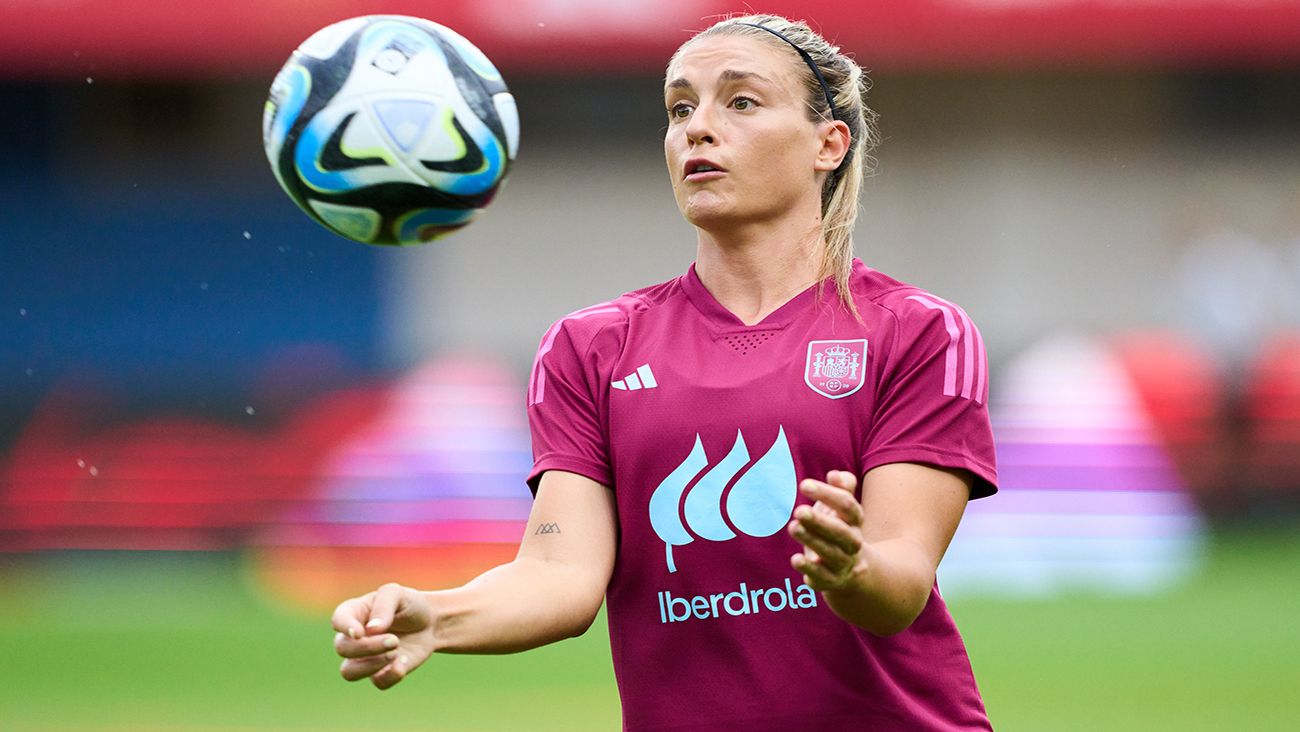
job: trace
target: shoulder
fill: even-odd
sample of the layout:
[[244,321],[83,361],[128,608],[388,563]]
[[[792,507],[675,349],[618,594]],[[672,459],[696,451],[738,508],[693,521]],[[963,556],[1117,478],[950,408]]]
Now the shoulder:
[[914,351],[929,352],[965,348],[977,353],[983,350],[983,341],[976,325],[963,308],[950,300],[919,287],[896,279],[858,263],[852,281],[855,302],[864,319],[875,324],[880,334],[888,336],[885,343],[895,353]]
[[535,357],[529,385],[529,406],[542,403],[547,390],[548,374],[574,384],[586,383],[589,394],[601,393],[600,380],[609,378],[609,365],[618,359],[624,348],[630,323],[641,314],[651,311],[681,291],[678,279],[627,293],[615,299],[576,310],[555,321],[542,337]]
[[955,327],[959,330],[974,329],[974,324],[964,309],[950,300],[919,287],[896,279],[859,263],[855,269],[852,281],[854,300],[865,318],[873,317],[890,321],[903,333],[938,329],[942,331]]
[[541,352],[549,351],[555,339],[562,337],[572,343],[575,349],[581,352],[586,352],[597,339],[610,339],[621,340],[627,331],[628,324],[635,318],[654,309],[680,292],[679,277],[669,281],[625,293],[614,299],[585,307],[567,314],[554,322],[542,338]]

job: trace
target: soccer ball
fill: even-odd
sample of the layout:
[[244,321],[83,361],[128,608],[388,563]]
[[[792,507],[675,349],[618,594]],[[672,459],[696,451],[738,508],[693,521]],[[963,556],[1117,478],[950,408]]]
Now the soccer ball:
[[517,151],[520,130],[516,104],[497,69],[481,51],[456,32],[430,21],[407,16],[375,15],[344,20],[316,32],[296,50],[274,80],[263,116],[263,146],[278,182],[298,206],[324,226],[345,237],[369,244],[402,245],[425,243],[469,224],[491,201],[502,184]]

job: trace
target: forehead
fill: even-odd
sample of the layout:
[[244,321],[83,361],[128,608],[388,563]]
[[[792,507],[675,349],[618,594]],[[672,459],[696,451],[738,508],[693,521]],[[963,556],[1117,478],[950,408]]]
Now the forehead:
[[706,37],[688,41],[674,58],[667,69],[665,87],[684,81],[695,87],[716,82],[726,71],[757,74],[783,86],[794,89],[798,83],[794,59],[771,43],[747,36],[722,35]]

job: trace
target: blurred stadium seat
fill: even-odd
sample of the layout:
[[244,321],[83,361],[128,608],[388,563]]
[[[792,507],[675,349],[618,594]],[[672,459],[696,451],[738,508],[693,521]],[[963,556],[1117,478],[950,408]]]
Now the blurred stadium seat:
[[938,574],[946,592],[1048,596],[1063,592],[1156,593],[1168,588],[1195,570],[1204,544],[1203,522],[1130,375],[1106,342],[1079,336],[1064,335],[1046,338],[1009,361],[989,398],[998,450],[1000,491],[994,498],[971,502]]

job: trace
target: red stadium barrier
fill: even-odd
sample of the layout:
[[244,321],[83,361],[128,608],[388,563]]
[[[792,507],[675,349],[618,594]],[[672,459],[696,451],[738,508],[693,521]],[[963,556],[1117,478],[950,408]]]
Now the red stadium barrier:
[[[711,0],[448,0],[437,2],[358,0],[307,2],[221,0],[163,3],[117,0],[67,0],[63,2],[0,1],[0,75],[15,77],[72,78],[123,75],[152,78],[228,77],[246,72],[270,76],[302,40],[324,25],[360,14],[395,13],[423,16],[457,29],[476,43],[507,72],[552,73],[660,73],[671,50],[713,18],[745,8],[744,4]],[[1088,0],[1036,0],[1032,2],[994,2],[990,0],[879,0],[848,3],[837,0],[771,0],[761,10],[809,20],[871,68],[982,69],[1050,65],[1172,66],[1271,65],[1300,61],[1300,1],[1162,0],[1131,2]]]
[[309,498],[321,461],[337,443],[367,424],[382,406],[382,392],[362,390],[336,392],[312,402],[273,430],[252,429],[192,418],[160,417],[122,423],[107,419],[107,400],[103,395],[64,389],[53,391],[39,407],[0,466],[0,551],[34,551],[56,549],[220,550],[242,547],[259,527],[299,501]]
[[1245,475],[1251,490],[1266,504],[1282,503],[1294,509],[1300,506],[1300,333],[1288,333],[1276,337],[1265,345],[1255,363],[1249,378],[1245,395],[1246,439]]
[[1190,339],[1168,331],[1131,332],[1112,340],[1114,352],[1129,373],[1132,382],[1182,479],[1203,509],[1211,513],[1220,513],[1239,501],[1238,480],[1233,469],[1236,458],[1232,434],[1229,428],[1226,386],[1210,354]]

